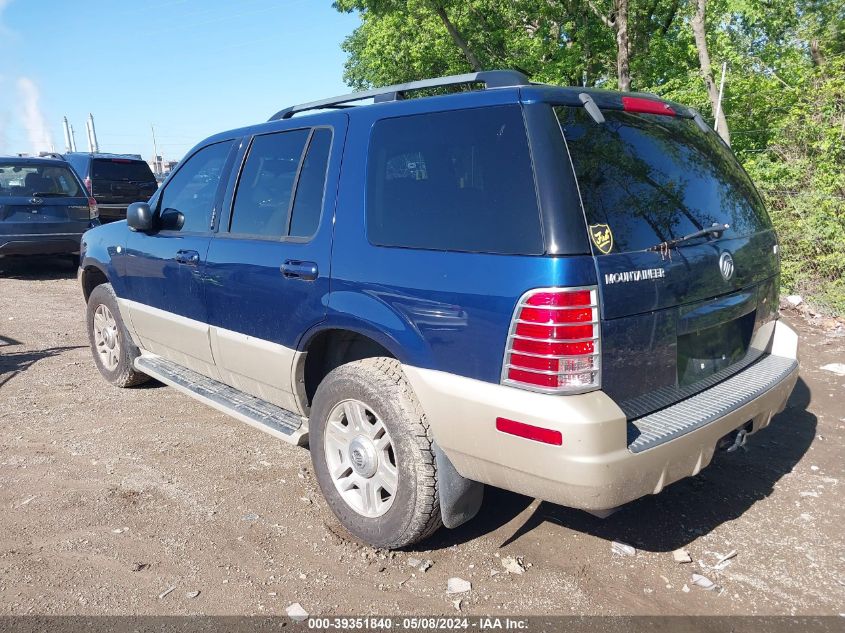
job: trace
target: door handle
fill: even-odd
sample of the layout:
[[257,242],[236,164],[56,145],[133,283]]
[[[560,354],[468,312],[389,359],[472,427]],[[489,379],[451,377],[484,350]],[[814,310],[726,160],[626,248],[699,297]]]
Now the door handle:
[[200,257],[198,252],[193,250],[180,250],[176,252],[175,260],[179,263],[191,265],[196,265],[199,263]]
[[294,279],[298,279],[306,281],[313,281],[317,279],[318,275],[318,267],[315,262],[294,260],[286,260],[282,265],[280,269],[285,278]]

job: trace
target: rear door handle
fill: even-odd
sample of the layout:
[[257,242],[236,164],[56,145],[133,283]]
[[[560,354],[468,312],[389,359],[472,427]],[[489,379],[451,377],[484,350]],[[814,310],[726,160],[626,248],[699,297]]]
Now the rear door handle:
[[294,260],[286,260],[282,265],[280,269],[285,278],[294,279],[298,279],[306,281],[313,281],[317,279],[318,275],[318,267],[315,262]]
[[196,265],[199,263],[200,257],[198,252],[193,250],[180,250],[176,252],[175,260],[179,263],[191,265]]

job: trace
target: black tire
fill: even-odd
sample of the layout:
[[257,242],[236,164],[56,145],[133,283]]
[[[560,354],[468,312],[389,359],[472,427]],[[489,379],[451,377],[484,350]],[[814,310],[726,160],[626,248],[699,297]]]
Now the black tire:
[[[425,416],[397,361],[391,358],[379,357],[348,363],[330,372],[317,388],[309,422],[309,442],[314,473],[328,504],[342,525],[356,538],[375,547],[391,549],[404,547],[428,538],[442,525],[437,484],[436,466]],[[398,475],[397,489],[391,505],[383,515],[373,518],[361,514],[345,501],[336,488],[328,467],[324,442],[329,415],[338,404],[347,400],[356,400],[364,404],[381,420],[391,439]]]
[[[86,315],[86,325],[89,341],[96,366],[104,378],[112,384],[118,387],[130,387],[142,384],[150,380],[149,376],[137,371],[133,365],[134,361],[140,354],[139,350],[132,342],[128,334],[119,310],[116,297],[111,284],[101,284],[92,291],[88,300]],[[110,368],[105,365],[98,350],[95,335],[94,317],[97,310],[101,305],[106,307],[116,323],[116,344],[120,347],[116,353],[117,362],[115,367]]]

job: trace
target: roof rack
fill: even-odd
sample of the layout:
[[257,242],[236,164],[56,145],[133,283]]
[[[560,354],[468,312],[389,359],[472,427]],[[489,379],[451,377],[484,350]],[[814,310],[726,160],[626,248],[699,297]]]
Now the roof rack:
[[475,83],[483,83],[487,89],[529,85],[530,81],[523,73],[511,70],[494,70],[442,77],[393,85],[329,98],[289,107],[279,111],[271,117],[269,121],[281,120],[291,118],[294,114],[315,109],[350,107],[346,104],[357,101],[372,98],[378,103],[404,99],[406,92],[417,90]]

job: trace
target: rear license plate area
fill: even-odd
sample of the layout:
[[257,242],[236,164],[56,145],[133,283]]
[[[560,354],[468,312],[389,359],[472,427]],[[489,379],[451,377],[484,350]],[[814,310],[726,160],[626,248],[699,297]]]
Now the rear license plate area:
[[709,377],[744,358],[747,352],[754,326],[756,315],[756,310],[738,318],[704,329],[680,335],[677,340],[677,369],[679,386],[687,386]]

